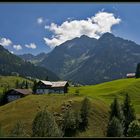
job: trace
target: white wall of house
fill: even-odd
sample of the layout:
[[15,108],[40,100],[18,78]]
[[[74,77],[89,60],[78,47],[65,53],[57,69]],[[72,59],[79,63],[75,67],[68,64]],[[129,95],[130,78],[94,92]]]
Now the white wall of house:
[[10,102],[18,99],[21,98],[20,95],[8,95],[7,98],[8,102]]

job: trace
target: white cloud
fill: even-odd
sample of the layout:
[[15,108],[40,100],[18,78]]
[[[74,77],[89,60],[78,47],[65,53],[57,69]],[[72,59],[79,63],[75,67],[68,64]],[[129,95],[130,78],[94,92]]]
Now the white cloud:
[[27,44],[26,43],[25,47],[33,49],[37,48],[38,47],[34,44],[36,43],[30,43],[29,45]]
[[5,38],[1,38],[0,41],[0,45],[4,46],[5,47],[10,46],[12,43],[13,42],[9,39]]
[[15,53],[13,51],[9,51],[13,54]]
[[37,23],[40,24],[42,24],[44,20],[42,19],[44,18],[40,17],[37,19]]
[[66,21],[64,22],[60,25],[54,24],[56,23],[51,23],[51,25],[47,25],[46,24],[45,29],[51,31],[53,34],[51,38],[52,39],[50,39],[46,37],[43,38],[46,44],[51,47],[53,48],[63,43],[68,40],[70,40],[76,37],[80,37],[82,35],[86,35],[92,38],[99,38],[103,33],[107,32],[111,32],[111,27],[116,24],[119,24],[121,20],[120,18],[116,18],[113,13],[104,12],[103,10],[95,14],[96,15],[91,17],[84,20],[78,20]]
[[20,45],[13,45],[13,48],[17,50],[21,50],[22,48],[22,46]]

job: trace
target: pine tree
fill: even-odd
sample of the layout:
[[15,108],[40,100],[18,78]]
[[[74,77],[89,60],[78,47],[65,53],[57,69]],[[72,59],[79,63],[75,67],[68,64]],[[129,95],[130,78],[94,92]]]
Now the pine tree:
[[28,81],[26,79],[25,85],[25,89],[28,89]]
[[16,80],[15,87],[16,88],[18,89],[19,87],[19,80]]
[[140,63],[137,64],[136,73],[136,78],[140,78]]
[[63,115],[62,128],[64,138],[65,137],[71,137],[76,135],[76,128],[77,130],[76,125],[76,120],[74,112],[70,109],[69,109],[65,111]]
[[13,137],[26,137],[27,135],[25,131],[25,128],[23,127],[25,127],[23,123],[21,121],[17,121],[12,130],[11,131],[10,136]]
[[35,93],[36,93],[37,83],[37,81],[35,79],[34,81],[32,89],[32,92]]
[[47,82],[49,80],[47,75],[45,79]]
[[123,112],[125,117],[124,124],[125,128],[124,133],[125,136],[127,136],[127,132],[129,124],[134,120],[136,119],[135,111],[131,103],[131,100],[128,94],[126,94],[126,95],[123,106]]
[[25,87],[25,83],[27,82],[23,81],[21,85],[21,89],[24,89]]
[[58,125],[56,123],[53,115],[45,109],[43,111],[39,111],[35,117],[32,124],[32,132],[33,132],[32,136],[35,137],[61,137],[61,132],[58,128]]
[[81,131],[84,131],[88,126],[88,122],[89,124],[88,120],[90,107],[90,103],[88,98],[86,96],[82,102],[81,111],[80,109],[81,120],[80,127]]
[[127,130],[128,134],[128,137],[139,137],[140,135],[140,122],[137,120],[132,121],[129,125],[128,132]]
[[8,102],[7,101],[6,95],[5,95],[8,90],[6,89],[8,88],[4,88],[3,91],[3,93],[1,93],[0,98],[0,105],[3,105]]
[[107,131],[107,137],[122,137],[123,135],[123,127],[119,119],[118,118],[114,116],[110,122],[109,123]]
[[109,120],[112,120],[113,117],[115,117],[119,119],[122,124],[123,124],[124,120],[124,116],[122,108],[119,103],[117,98],[115,98],[113,103],[111,104],[110,109],[111,107],[110,116]]
[[80,124],[82,121],[81,116],[79,111],[75,111],[75,115],[76,123],[76,127],[77,133],[80,129]]

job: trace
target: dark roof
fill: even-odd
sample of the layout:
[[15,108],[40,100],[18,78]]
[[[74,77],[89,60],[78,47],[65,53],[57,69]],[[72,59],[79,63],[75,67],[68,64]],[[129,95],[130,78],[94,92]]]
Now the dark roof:
[[12,89],[8,91],[8,94],[15,94],[15,91],[17,95],[19,93],[25,95],[32,94],[32,91],[28,89]]

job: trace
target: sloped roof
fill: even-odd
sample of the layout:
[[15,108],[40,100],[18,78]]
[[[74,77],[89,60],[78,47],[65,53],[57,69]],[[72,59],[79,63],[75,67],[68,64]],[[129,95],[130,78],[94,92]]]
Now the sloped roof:
[[135,73],[127,73],[127,76],[135,76]]
[[69,82],[65,81],[57,81],[55,82],[45,81],[42,80],[40,81],[46,85],[50,85],[52,87],[63,87]]
[[64,87],[67,83],[67,81],[59,81],[55,82],[52,82],[52,87]]
[[11,89],[9,93],[12,94],[13,94],[15,93],[11,91],[15,91],[24,95],[32,94],[32,91],[28,89]]
[[40,81],[46,85],[51,85],[52,87],[52,83],[49,81],[44,81],[42,80]]

